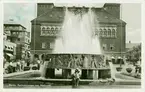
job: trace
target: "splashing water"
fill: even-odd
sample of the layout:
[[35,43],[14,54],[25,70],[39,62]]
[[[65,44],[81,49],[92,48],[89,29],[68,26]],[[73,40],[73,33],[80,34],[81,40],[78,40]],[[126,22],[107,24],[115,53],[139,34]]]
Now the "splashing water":
[[55,47],[53,53],[71,53],[84,54],[102,54],[101,52],[100,43],[98,37],[94,35],[94,31],[95,21],[96,20],[93,11],[91,9],[87,10],[89,11],[83,14],[79,14],[75,15],[76,14],[72,12],[67,9],[66,9],[64,22],[62,27],[62,31],[60,33],[61,36],[57,37],[57,39],[55,41]]

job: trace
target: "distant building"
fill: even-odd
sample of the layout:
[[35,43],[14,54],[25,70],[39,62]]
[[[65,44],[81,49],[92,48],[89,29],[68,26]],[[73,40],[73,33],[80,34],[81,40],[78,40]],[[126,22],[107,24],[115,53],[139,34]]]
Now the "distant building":
[[4,54],[3,52],[5,59],[10,60],[12,57],[16,56],[16,44],[7,40],[7,35],[4,31],[3,36],[3,50]]
[[26,53],[26,52],[30,50],[30,32],[27,32],[25,27],[20,24],[15,24],[9,23],[11,24],[7,23],[9,24],[4,24],[4,31],[7,35],[7,39],[8,41],[16,44],[16,58],[17,58],[21,59],[23,55],[24,56]]
[[[120,4],[110,3],[106,3],[103,7],[99,8],[93,8],[98,18],[98,21],[100,26],[99,28],[97,24],[95,27],[96,31],[95,34],[99,36],[99,38],[103,52],[103,54],[109,55],[115,57],[115,58],[122,57],[125,55],[125,45],[126,39],[125,35],[126,31],[126,24],[125,22],[121,20],[120,11]],[[65,11],[64,7],[58,7],[53,5],[55,4],[51,3],[38,3],[37,6],[37,18],[33,19],[31,22],[32,26],[31,33],[31,52],[34,54],[40,54],[40,55],[44,53],[52,53],[52,51],[54,48],[54,42],[57,36],[58,36],[58,32],[61,30],[63,21],[64,19],[65,14],[64,10]],[[77,7],[70,7],[73,8],[79,8]],[[80,7],[79,9],[81,9]]]

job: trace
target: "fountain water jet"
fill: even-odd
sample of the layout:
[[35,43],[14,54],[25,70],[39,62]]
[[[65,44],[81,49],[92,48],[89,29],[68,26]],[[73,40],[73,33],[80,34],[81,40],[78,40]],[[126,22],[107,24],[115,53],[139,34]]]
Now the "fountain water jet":
[[88,12],[82,13],[82,12],[77,14],[71,11],[70,12],[68,8],[66,8],[65,15],[65,17],[61,32],[60,31],[60,36],[56,39],[55,43],[55,47],[53,53],[69,53],[73,54],[74,53],[81,54],[85,53],[86,54],[102,54],[100,46],[100,43],[98,37],[94,34],[95,30],[94,29],[95,25],[95,21],[96,19],[94,15],[94,12],[89,7]]

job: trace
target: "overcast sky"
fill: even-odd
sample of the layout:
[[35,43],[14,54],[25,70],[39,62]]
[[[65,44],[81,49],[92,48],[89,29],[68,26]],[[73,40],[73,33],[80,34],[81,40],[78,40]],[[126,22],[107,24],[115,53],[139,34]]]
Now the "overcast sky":
[[[122,20],[123,20],[127,23],[126,28],[126,42],[131,41],[135,43],[141,42],[141,8],[140,4],[135,3],[133,4],[120,4],[122,5],[121,8],[122,13],[121,11]],[[13,19],[15,23],[20,23],[26,27],[29,32],[31,29],[31,23],[30,21],[35,18],[36,18],[36,4],[32,3],[5,3],[4,6],[4,23],[6,23],[10,22],[9,19]],[[90,5],[85,4],[85,6],[89,6],[92,7],[90,6],[100,7],[104,5],[102,4],[88,4]],[[57,6],[65,5],[67,4],[56,4]],[[82,4],[77,4],[77,6],[82,6]],[[75,5],[74,3],[73,5]]]

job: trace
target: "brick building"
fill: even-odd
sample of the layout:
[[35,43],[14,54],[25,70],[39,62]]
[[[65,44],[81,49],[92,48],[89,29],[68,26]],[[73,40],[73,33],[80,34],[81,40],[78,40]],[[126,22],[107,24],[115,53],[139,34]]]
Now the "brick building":
[[28,50],[29,52],[30,50],[30,32],[26,31],[26,28],[20,24],[12,23],[5,23],[4,26],[4,31],[7,35],[7,41],[11,42],[16,44],[16,58],[17,58],[21,59],[23,55],[24,56]]
[[[123,56],[125,53],[125,43],[126,23],[120,19],[120,4],[110,3],[105,3],[103,7],[97,8],[93,8],[97,17],[98,22],[100,27],[99,28],[96,24],[95,30],[96,28],[95,34],[99,36],[99,38],[104,55],[105,54],[112,56],[116,58],[119,57],[123,57]],[[52,53],[52,51],[54,47],[54,42],[57,35],[58,37],[58,33],[61,29],[65,14],[65,10],[64,7],[58,7],[51,3],[38,3],[37,6],[37,18],[33,19],[31,22],[32,26],[31,33],[31,53],[35,54]],[[75,8],[77,7],[73,7],[71,8]]]

